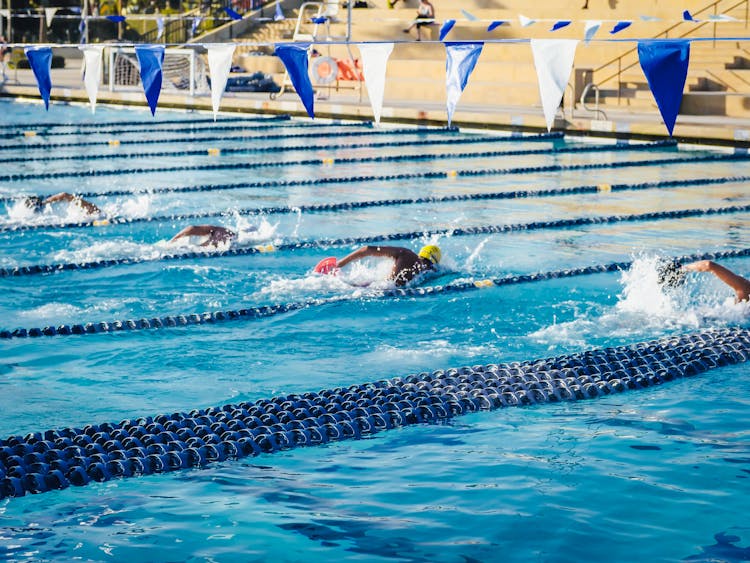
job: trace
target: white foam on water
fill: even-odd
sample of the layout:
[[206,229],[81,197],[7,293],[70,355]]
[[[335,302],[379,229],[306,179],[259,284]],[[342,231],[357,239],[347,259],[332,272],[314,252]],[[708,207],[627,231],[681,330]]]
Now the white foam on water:
[[712,276],[689,274],[684,284],[675,288],[664,288],[658,282],[657,264],[664,258],[643,255],[635,258],[630,269],[621,274],[623,288],[616,304],[599,312],[596,308],[581,314],[571,321],[553,324],[531,333],[529,337],[542,344],[587,347],[603,336],[622,338],[635,338],[651,333],[695,330],[750,322],[750,303],[735,303],[733,293],[724,284],[718,285]]

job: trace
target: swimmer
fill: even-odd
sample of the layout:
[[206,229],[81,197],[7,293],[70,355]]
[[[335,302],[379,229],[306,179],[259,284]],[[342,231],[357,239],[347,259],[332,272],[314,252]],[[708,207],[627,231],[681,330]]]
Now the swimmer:
[[54,195],[44,198],[37,196],[30,196],[25,198],[24,205],[35,212],[41,212],[47,206],[61,202],[66,202],[74,204],[89,215],[96,216],[103,216],[102,210],[92,203],[79,196],[65,192],[61,192]]
[[351,253],[336,264],[337,268],[343,267],[352,262],[370,257],[386,257],[392,259],[394,263],[389,279],[393,279],[397,286],[403,286],[419,274],[430,270],[434,270],[441,259],[441,252],[438,246],[428,245],[422,248],[418,254],[407,248],[386,246],[365,246]]
[[750,301],[750,281],[734,273],[728,269],[710,260],[703,260],[684,265],[683,270],[698,272],[710,272],[734,290],[736,303]]
[[237,233],[229,229],[220,226],[208,225],[192,225],[187,227],[174,236],[169,242],[174,242],[181,238],[194,236],[207,238],[199,245],[203,247],[208,246],[218,247],[221,244],[235,241],[237,238]]

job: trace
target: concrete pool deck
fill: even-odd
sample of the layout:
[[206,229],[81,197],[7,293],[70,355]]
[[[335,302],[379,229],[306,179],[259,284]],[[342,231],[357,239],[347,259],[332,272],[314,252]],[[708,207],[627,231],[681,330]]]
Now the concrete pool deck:
[[[642,138],[664,138],[668,135],[655,104],[653,111],[633,110],[624,106],[602,106],[603,115],[578,107],[573,110],[566,101],[564,114],[559,112],[553,129],[573,134],[609,137]],[[459,103],[454,116],[454,124],[463,128],[539,131],[547,130],[541,107],[535,99],[532,104],[524,106],[487,103],[482,105]],[[686,142],[728,145],[750,149],[750,119],[713,115],[679,115],[674,130],[675,139]],[[322,118],[372,120],[372,113],[366,93],[349,88],[340,90],[324,87],[319,89],[315,102],[315,116]],[[225,93],[221,106],[221,112],[244,112],[294,115],[303,117],[307,115],[295,91],[288,91],[272,101],[268,93]],[[444,103],[424,102],[417,106],[413,101],[385,99],[381,122],[445,125],[447,117]],[[51,70],[52,84],[50,116],[54,115],[54,102],[89,102],[83,86],[80,59],[66,59],[66,68]],[[0,85],[0,97],[22,98],[42,101],[31,69],[7,70],[8,79]],[[98,92],[98,103],[131,105],[148,107],[141,86],[111,92],[104,83]],[[211,110],[210,94],[188,95],[162,92],[157,107]]]

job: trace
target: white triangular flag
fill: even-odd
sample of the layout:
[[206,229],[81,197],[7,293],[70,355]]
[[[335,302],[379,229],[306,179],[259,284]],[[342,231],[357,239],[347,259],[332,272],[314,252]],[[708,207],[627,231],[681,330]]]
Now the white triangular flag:
[[90,101],[92,113],[95,112],[99,85],[101,81],[102,67],[102,58],[103,46],[97,45],[78,46],[83,53],[84,57],[84,85]]
[[60,8],[45,8],[44,11],[45,12],[46,24],[48,28],[50,27],[55,14],[58,10]]
[[156,21],[157,27],[157,42],[161,39],[164,34],[165,27],[164,18],[162,17],[157,17]]
[[589,44],[591,40],[601,26],[602,22],[598,20],[586,20],[584,34],[585,44]]
[[530,41],[539,83],[540,95],[548,131],[551,130],[557,109],[561,101],[571,73],[578,40],[564,39],[555,40],[531,39]]
[[535,20],[527,17],[520,14],[519,14],[518,18],[521,26],[523,27],[527,27],[535,23],[537,21]]
[[10,10],[8,9],[0,9],[0,17],[2,17],[8,19],[10,18]]
[[366,44],[358,44],[362,59],[363,69],[363,73],[374,118],[375,123],[379,124],[382,110],[384,94],[386,72],[388,59],[394,47],[394,43],[370,43]]
[[236,45],[232,44],[223,45],[219,44],[217,45],[208,45],[207,50],[208,61],[211,78],[211,90],[212,106],[215,120],[216,120],[222,96],[225,90],[232,63],[234,53]]
[[710,15],[709,14],[708,19],[712,21],[722,21],[726,22],[735,21],[733,22],[739,21],[739,20],[731,16],[723,14],[718,14],[720,15]]

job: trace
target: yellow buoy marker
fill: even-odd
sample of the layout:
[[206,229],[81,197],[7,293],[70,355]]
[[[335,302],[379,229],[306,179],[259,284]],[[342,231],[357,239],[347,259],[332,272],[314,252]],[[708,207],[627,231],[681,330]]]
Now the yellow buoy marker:
[[216,156],[220,155],[220,151],[221,152],[219,148],[208,148],[207,151],[209,156]]
[[608,193],[612,191],[612,188],[610,184],[599,184],[597,187],[599,192]]
[[479,288],[483,288],[490,287],[494,286],[494,282],[490,279],[486,279],[482,280],[478,280],[474,282],[475,287]]
[[276,250],[274,246],[275,245],[269,244],[267,245],[261,245],[255,246],[255,249],[261,253],[272,252]]
[[326,165],[330,165],[334,164],[334,158],[324,158],[323,160],[322,158],[322,163]]
[[456,170],[451,170],[447,172],[446,173],[447,177],[452,178],[456,178],[457,176],[458,175]]
[[116,139],[109,139],[108,142],[109,146],[114,147],[119,147],[120,145],[120,141]]
[[93,225],[98,227],[102,226],[106,226],[110,224],[110,221],[107,219],[103,219],[99,220],[95,220],[93,221]]
[[24,136],[27,137],[34,137],[38,134],[34,131],[24,131]]

